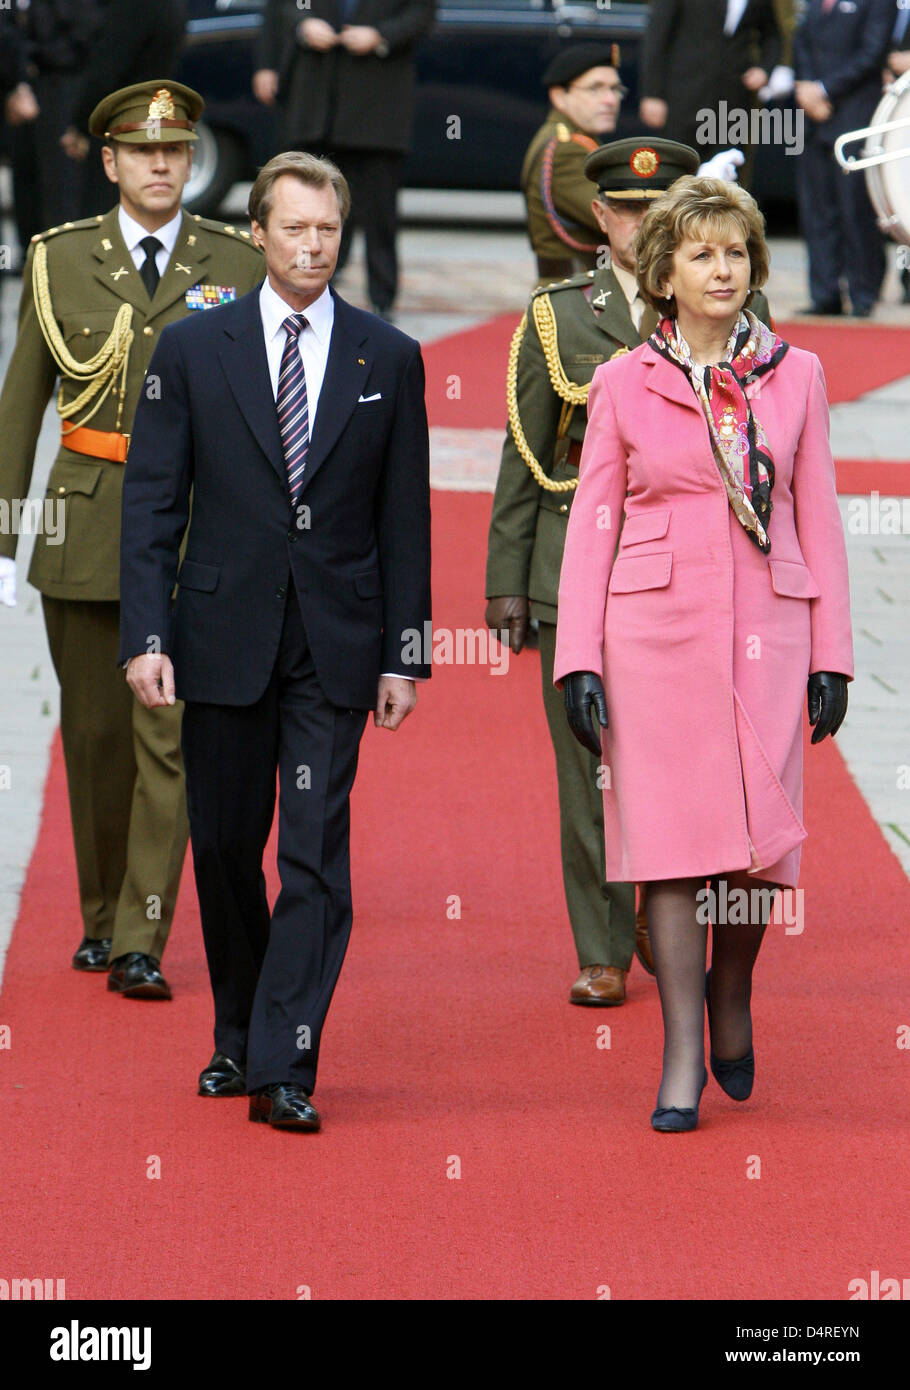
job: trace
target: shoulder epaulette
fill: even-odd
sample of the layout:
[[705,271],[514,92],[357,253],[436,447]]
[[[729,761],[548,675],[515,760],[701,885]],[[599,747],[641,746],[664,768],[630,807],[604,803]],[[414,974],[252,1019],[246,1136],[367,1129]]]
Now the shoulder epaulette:
[[248,231],[236,228],[233,224],[226,224],[203,217],[198,214],[193,214],[193,219],[205,230],[226,235],[252,245],[251,235]]
[[544,293],[551,294],[561,290],[582,287],[589,284],[594,275],[594,271],[579,273],[561,280],[542,285],[533,291],[532,298]]
[[100,214],[96,216],[76,221],[68,221],[32,236],[31,243],[39,242],[66,232],[78,230],[96,230],[98,226],[103,220],[103,215]]

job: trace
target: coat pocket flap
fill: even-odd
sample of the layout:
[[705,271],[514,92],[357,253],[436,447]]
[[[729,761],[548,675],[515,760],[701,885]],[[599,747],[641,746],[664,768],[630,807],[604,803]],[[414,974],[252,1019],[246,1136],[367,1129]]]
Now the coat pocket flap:
[[649,511],[643,513],[627,515],[624,521],[620,542],[621,546],[630,545],[663,538],[667,533],[670,516],[669,510]]
[[769,559],[772,587],[778,595],[808,599],[820,596],[820,590],[809,569],[802,563],[777,559]]
[[669,583],[672,564],[672,552],[664,552],[639,556],[619,556],[614,563],[608,588],[609,593],[627,593],[665,587]]
[[68,458],[59,458],[54,465],[46,487],[49,494],[61,496],[77,493],[88,496],[94,495],[102,470],[102,465]]
[[178,583],[179,587],[205,592],[212,592],[216,589],[220,575],[220,566],[216,566],[185,559],[178,573]]
[[357,594],[362,598],[368,598],[381,597],[383,593],[382,578],[378,570],[364,573],[354,576],[354,583]]

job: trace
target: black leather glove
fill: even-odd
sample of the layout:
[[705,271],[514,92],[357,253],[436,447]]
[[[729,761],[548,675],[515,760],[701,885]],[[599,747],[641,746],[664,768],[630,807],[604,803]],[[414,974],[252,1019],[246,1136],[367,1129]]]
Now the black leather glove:
[[593,754],[599,759],[602,755],[601,742],[595,719],[603,729],[609,727],[604,687],[601,678],[597,674],[585,671],[572,673],[564,677],[564,694],[567,719],[574,736]]
[[817,672],[809,674],[807,690],[809,723],[815,728],[810,743],[816,744],[829,734],[834,737],[846,714],[848,701],[847,678],[839,673]]

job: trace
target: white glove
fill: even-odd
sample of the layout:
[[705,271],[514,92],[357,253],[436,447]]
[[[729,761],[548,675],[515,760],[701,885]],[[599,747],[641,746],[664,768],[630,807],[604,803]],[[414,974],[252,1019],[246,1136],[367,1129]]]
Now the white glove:
[[729,182],[737,182],[736,168],[744,163],[745,157],[742,151],[738,149],[732,148],[718,153],[699,167],[697,176],[714,178]]
[[771,72],[768,83],[758,92],[759,101],[763,104],[787,96],[793,91],[795,83],[795,73],[793,68],[785,66],[777,65]]
[[11,607],[16,605],[16,561],[7,557],[0,557],[0,605]]

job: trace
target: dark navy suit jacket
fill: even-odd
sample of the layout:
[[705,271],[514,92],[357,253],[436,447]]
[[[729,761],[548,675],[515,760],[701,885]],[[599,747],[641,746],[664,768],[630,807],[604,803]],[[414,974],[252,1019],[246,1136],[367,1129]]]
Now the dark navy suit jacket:
[[[234,303],[197,313],[165,329],[151,362],[134,426],[124,480],[121,555],[121,661],[157,648],[172,657],[178,699],[229,705],[250,705],[263,695],[275,663],[292,575],[318,680],[328,700],[342,707],[372,709],[381,672],[426,679],[430,664],[408,665],[416,647],[407,630],[422,632],[430,617],[428,438],[420,345],[394,327],[333,295],[335,316],[328,359],[296,513],[291,510],[277,412],[270,382],[257,288]],[[186,553],[178,573],[181,541],[188,526]]]
[[881,75],[897,13],[896,0],[838,0],[829,14],[823,11],[822,0],[809,0],[808,9],[794,36],[794,65],[796,80],[819,81],[824,84],[834,109],[830,119],[813,127],[817,138],[831,145],[840,135],[867,125],[882,93]]

